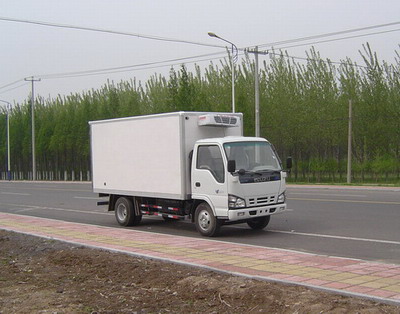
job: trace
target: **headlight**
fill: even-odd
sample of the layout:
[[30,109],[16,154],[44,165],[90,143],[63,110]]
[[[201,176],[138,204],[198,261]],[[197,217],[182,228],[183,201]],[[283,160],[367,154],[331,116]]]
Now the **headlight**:
[[239,208],[243,208],[247,205],[245,205],[245,200],[236,196],[232,195],[228,195],[228,207],[234,209]]
[[277,203],[284,203],[286,199],[285,192],[284,192],[278,196]]

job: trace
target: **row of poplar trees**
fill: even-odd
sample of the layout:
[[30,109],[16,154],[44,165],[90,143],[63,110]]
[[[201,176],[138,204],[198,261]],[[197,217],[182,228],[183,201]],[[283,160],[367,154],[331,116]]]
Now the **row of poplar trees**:
[[[260,81],[260,106],[261,136],[273,142],[283,161],[288,155],[294,158],[294,166],[290,180],[300,182],[342,182],[346,180],[346,167],[348,139],[348,112],[350,99],[353,107],[353,130],[352,134],[353,180],[361,182],[400,182],[400,54],[395,50],[395,62],[390,64],[380,60],[367,43],[360,52],[364,60],[362,66],[357,66],[349,59],[336,63],[321,58],[313,48],[307,54],[307,61],[295,59],[284,53],[271,52],[259,71]],[[49,99],[37,98],[35,104],[37,172],[84,173],[79,178],[90,179],[89,121],[103,119],[176,111],[206,111],[231,112],[231,67],[228,59],[216,64],[211,62],[205,69],[197,66],[190,72],[184,64],[177,69],[171,68],[169,77],[154,75],[144,83],[134,80],[117,83],[108,82],[100,89]],[[31,169],[31,112],[29,100],[24,103],[14,105],[10,114],[11,171],[21,173],[26,179]],[[249,59],[243,59],[241,64],[236,64],[236,111],[244,114],[244,135],[253,136],[255,131],[254,116],[254,63]],[[7,171],[6,115],[4,109],[0,114],[0,173]],[[125,145],[136,145],[127,141]]]

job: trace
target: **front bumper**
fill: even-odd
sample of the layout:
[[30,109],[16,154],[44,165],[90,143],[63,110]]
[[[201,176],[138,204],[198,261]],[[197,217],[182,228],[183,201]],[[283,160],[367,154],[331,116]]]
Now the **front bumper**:
[[280,213],[286,210],[287,206],[285,202],[280,204],[275,204],[266,206],[254,207],[250,207],[238,209],[232,209],[228,210],[228,220],[231,221],[243,220],[275,214]]

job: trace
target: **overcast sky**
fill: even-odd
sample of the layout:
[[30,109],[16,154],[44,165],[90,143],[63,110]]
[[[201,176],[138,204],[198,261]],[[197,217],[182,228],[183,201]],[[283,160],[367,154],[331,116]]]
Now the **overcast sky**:
[[[224,46],[224,42],[206,35],[211,31],[234,43],[240,48],[329,33],[395,22],[400,22],[400,0],[241,0],[143,0],[0,0],[0,17],[111,30],[122,32],[177,39]],[[35,85],[35,93],[46,98],[100,88],[109,79],[117,82],[135,77],[144,83],[154,72],[167,76],[172,62],[154,68],[102,75],[49,79],[44,78],[49,74],[75,72],[143,64],[220,52],[222,57],[226,56],[225,48],[211,47],[182,43],[166,42],[134,37],[13,22],[0,20],[0,100],[22,102],[29,96],[31,86],[22,79],[32,76],[43,79]],[[390,63],[395,62],[395,50],[400,51],[400,31],[386,33],[314,45],[323,58],[339,61],[348,57],[361,64],[359,51],[364,43],[369,42],[380,58]],[[324,39],[329,39],[392,30],[400,30],[400,24],[389,27],[373,29]],[[304,57],[310,45],[286,49],[290,55]],[[195,59],[200,66],[205,67],[210,61],[201,62]],[[269,58],[261,55],[261,60]],[[276,48],[286,47],[277,44]]]

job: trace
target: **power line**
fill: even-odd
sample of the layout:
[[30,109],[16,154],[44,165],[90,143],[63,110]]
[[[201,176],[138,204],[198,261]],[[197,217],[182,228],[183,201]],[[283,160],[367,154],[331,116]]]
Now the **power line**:
[[334,64],[341,65],[347,65],[360,68],[364,68],[365,69],[369,67],[365,66],[364,66],[353,63],[345,62],[333,61],[331,60],[315,59],[307,57],[301,57],[293,56],[286,54],[281,53],[277,53],[269,51],[269,54],[273,55],[287,58],[300,60],[307,61],[321,61],[321,62]]
[[[44,79],[63,78],[68,78],[89,75],[87,76],[96,75],[100,75],[117,73],[130,71],[138,68],[145,67],[139,70],[157,68],[155,65],[167,63],[207,57],[222,54],[220,53],[213,53],[209,54],[206,54],[195,56],[171,59],[162,61],[125,66],[93,70],[82,71],[50,74],[36,75]],[[284,47],[278,49],[286,49],[300,46],[311,45],[333,41],[343,40],[347,39],[351,39],[373,35],[380,34],[397,31],[400,31],[400,29],[391,30],[371,33],[370,33],[344,37],[332,39],[310,43],[295,45]],[[328,61],[331,63],[340,65],[345,64],[353,66],[363,68],[367,67],[354,64],[335,61]],[[305,60],[312,60],[314,59],[308,58],[291,56],[287,56],[294,59]],[[170,66],[176,64],[169,64],[167,65],[160,65],[160,67]],[[192,62],[200,61],[205,61],[213,59],[206,59],[204,60],[195,60]],[[313,37],[320,36],[325,36],[323,35],[317,35]],[[364,29],[369,29],[372,27],[368,27]],[[238,50],[244,50],[242,47]],[[321,61],[326,62],[326,61],[321,59]],[[349,30],[345,32],[351,32]],[[328,33],[327,36],[331,36]],[[277,55],[279,54],[273,53],[271,53]],[[358,31],[359,29],[354,30]]]
[[17,80],[11,83],[1,86],[0,89],[6,88],[10,86],[15,85],[17,83],[18,83],[24,79],[20,79],[18,80]]
[[[206,54],[188,57],[170,59],[162,61],[152,62],[133,65],[100,69],[72,72],[59,73],[38,75],[37,76],[43,79],[50,79],[59,78],[80,76],[91,75],[115,73],[130,71],[139,68],[151,66],[159,65],[161,66],[168,66],[172,65],[171,62],[175,62],[207,57],[218,55],[222,53],[213,53],[211,54]],[[208,58],[200,61],[205,61],[212,59]],[[160,65],[165,63],[169,63],[165,65]],[[198,61],[197,59],[193,62]]]
[[[143,70],[153,69],[165,67],[169,67],[178,65],[182,64],[181,62],[178,62],[174,63],[167,64],[161,65],[157,65],[141,67],[144,65],[139,65],[135,66],[131,66],[136,68],[122,70],[110,71],[106,72],[102,72],[83,74],[78,74],[61,76],[57,76],[49,78],[44,78],[47,79],[57,79],[70,78],[81,77],[90,76],[101,75],[118,73]],[[190,62],[186,62],[186,64],[191,63],[199,62],[217,60],[215,59],[219,59],[222,57],[217,57],[213,58],[200,59]]]
[[[351,36],[337,38],[313,42],[304,44],[300,44],[282,47],[277,48],[280,50],[283,50],[296,47],[312,45],[329,42],[342,40],[358,38],[367,36],[383,34],[393,32],[400,31],[400,29],[392,29],[394,30],[390,30],[370,33]],[[331,61],[331,60],[327,61],[322,59],[317,59],[320,61],[333,64],[344,65],[348,65],[361,68],[369,68],[366,66],[364,66],[346,62]],[[296,59],[308,61],[311,60],[315,60],[315,59],[303,57],[298,57],[282,54],[284,53],[279,53],[270,52],[270,54]]]
[[358,38],[368,36],[374,35],[383,34],[387,33],[400,31],[400,29],[395,29],[391,30],[376,32],[351,36],[337,38],[324,40],[320,41],[313,42],[309,43],[293,45],[289,46],[281,47],[278,49],[287,49],[296,47],[312,45],[317,44],[330,42],[342,40]]
[[315,35],[293,39],[281,41],[270,43],[258,45],[256,46],[263,47],[273,47],[273,46],[289,44],[298,42],[305,41],[322,38],[327,37],[342,35],[354,32],[358,32],[368,30],[379,28],[388,27],[400,24],[400,21],[396,22],[395,22],[370,26],[359,28],[351,29],[340,31]]
[[126,32],[111,30],[96,28],[71,25],[54,23],[38,21],[26,20],[4,17],[0,17],[0,20],[5,21],[13,22],[30,24],[49,27],[53,27],[67,29],[71,29],[88,31],[106,33],[115,35],[119,35],[128,36],[146,39],[153,40],[168,42],[182,43],[187,44],[211,47],[223,48],[223,46],[192,41],[165,37]]
[[[1,94],[6,93],[13,90],[17,89],[26,85],[30,83],[25,82],[25,83],[19,85],[15,87],[5,90],[0,92]],[[18,81],[16,82],[21,82],[22,80],[22,79]]]
[[[46,79],[70,78],[84,76],[100,75],[124,72],[135,70],[141,70],[176,65],[178,61],[182,61],[220,55],[221,53],[213,53],[167,60],[119,67],[81,71],[38,75],[34,76]],[[205,44],[190,41],[137,34],[100,29],[90,28],[70,25],[66,25],[51,23],[16,19],[0,17],[0,20],[25,23],[54,27],[75,29],[89,31],[94,31],[113,34],[124,35],[157,40],[201,45],[206,46],[222,48],[222,46]],[[376,25],[354,29],[299,38],[272,43],[259,45],[261,47],[272,46],[293,43],[343,34],[391,26],[400,24],[400,21],[391,23]],[[295,47],[341,40],[350,39],[391,32],[399,31],[400,29],[390,30],[331,39],[309,43],[294,45],[278,48],[279,49],[287,49]],[[347,64],[353,66],[365,68],[365,66],[360,66],[355,64],[331,61],[319,60],[336,64]],[[314,60],[310,58],[305,58],[279,54],[279,55],[294,59],[307,60]],[[0,90],[18,83],[24,79],[21,79],[0,87]],[[192,62],[199,62],[212,60],[217,58],[206,58],[208,59],[194,60]],[[20,86],[1,92],[2,93],[21,87]],[[175,64],[165,64],[165,63],[175,62]],[[239,50],[244,50],[247,48],[239,48]],[[278,55],[275,52],[270,54]]]
[[[221,53],[214,53],[210,54],[207,54],[189,57],[179,58],[161,61],[141,64],[110,68],[92,70],[72,72],[57,73],[51,74],[35,75],[35,77],[39,77],[44,80],[51,79],[57,79],[70,78],[90,76],[99,75],[111,74],[116,73],[127,72],[135,70],[142,70],[151,69],[169,66],[174,66],[182,63],[177,61],[181,61],[188,60],[196,58],[196,60],[188,63],[198,62],[209,61],[216,59],[220,59],[220,56],[213,58],[208,58],[210,56],[215,56],[223,54]],[[4,91],[0,91],[0,93],[5,93],[23,86],[28,83],[23,83],[23,84],[13,88]],[[21,79],[14,82],[1,87],[0,89],[13,85],[24,80],[25,79]],[[208,57],[204,59],[198,59],[197,58]],[[176,62],[174,63],[167,63],[169,62]]]

